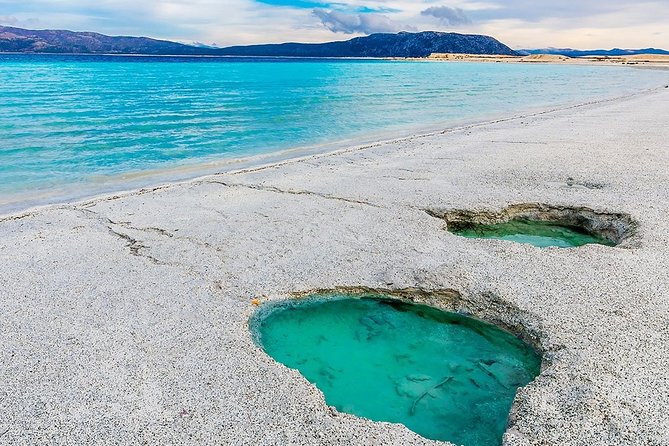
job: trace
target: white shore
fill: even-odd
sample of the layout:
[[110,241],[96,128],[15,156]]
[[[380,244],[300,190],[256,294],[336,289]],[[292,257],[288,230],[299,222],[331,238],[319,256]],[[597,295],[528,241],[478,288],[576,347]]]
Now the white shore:
[[594,55],[590,56],[573,57],[551,54],[535,54],[523,56],[488,55],[449,53],[434,53],[425,59],[430,61],[461,62],[480,62],[503,63],[539,63],[562,64],[591,65],[634,65],[640,68],[650,68],[669,69],[669,55],[647,54],[642,54],[618,56],[598,56]]
[[[669,445],[669,221],[669,89],[662,88],[623,99],[568,108],[325,155],[318,155],[270,166],[77,203],[49,206],[0,219],[0,445],[160,444],[301,445],[433,445],[400,425],[372,422],[328,409],[320,392],[297,373],[276,363],[253,344],[246,322],[254,310],[251,299],[276,300],[312,290],[354,287],[438,292],[425,298],[435,305],[464,311],[511,328],[533,340],[545,354],[542,374],[518,394],[505,439],[506,445]],[[540,203],[628,214],[639,223],[634,242],[618,248],[590,245],[574,249],[541,249],[509,242],[460,238],[443,230],[444,222],[427,214],[453,209],[497,210],[518,203]],[[439,290],[456,290],[458,298],[439,298]]]

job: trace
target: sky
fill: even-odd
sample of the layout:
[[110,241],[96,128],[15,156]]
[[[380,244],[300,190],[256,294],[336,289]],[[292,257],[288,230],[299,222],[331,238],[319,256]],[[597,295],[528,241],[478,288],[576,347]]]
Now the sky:
[[514,49],[525,48],[567,47],[585,49],[623,47],[628,48],[656,47],[669,49],[669,0],[632,1],[628,0],[441,0],[337,0],[333,2],[321,0],[0,0],[0,24],[35,29],[68,29],[76,31],[94,31],[112,35],[132,35],[223,46],[237,44],[268,43],[291,41],[314,42],[346,39],[378,32],[389,32],[430,30],[491,35]]

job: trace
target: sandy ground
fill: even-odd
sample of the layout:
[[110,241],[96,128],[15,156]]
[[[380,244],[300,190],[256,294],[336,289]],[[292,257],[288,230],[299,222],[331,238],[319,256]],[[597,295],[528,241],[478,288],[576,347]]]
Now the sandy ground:
[[[50,206],[1,220],[0,230],[0,445],[129,445],[142,444],[319,445],[433,445],[400,425],[371,422],[328,409],[320,392],[297,373],[274,362],[253,344],[247,325],[254,298],[279,299],[310,290],[352,286],[385,289],[457,290],[459,299],[428,297],[432,303],[510,326],[534,339],[544,353],[543,371],[536,380],[518,393],[505,441],[506,445],[669,445],[669,89],[662,88],[631,97],[445,131],[441,133],[297,160],[252,171],[228,174],[76,204]],[[627,213],[639,222],[637,242],[625,247],[590,245],[574,249],[543,249],[503,241],[463,239],[443,230],[444,222],[425,212],[453,209],[497,210],[517,203],[544,203]]]
[[664,55],[644,54],[625,56],[586,56],[573,58],[561,55],[543,54],[536,54],[525,56],[484,55],[449,53],[433,53],[426,59],[433,61],[485,62],[508,63],[543,63],[612,65],[626,65],[657,66],[665,68],[669,68],[669,55]]

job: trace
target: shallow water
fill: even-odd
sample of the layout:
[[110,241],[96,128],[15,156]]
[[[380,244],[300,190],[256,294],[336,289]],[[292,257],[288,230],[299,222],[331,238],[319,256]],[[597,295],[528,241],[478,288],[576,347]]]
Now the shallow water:
[[597,97],[617,95],[660,84],[665,74],[654,71],[607,67],[513,64],[437,63],[382,61],[288,60],[32,55],[0,55],[0,209],[19,206],[42,193],[53,201],[155,183],[161,180],[137,178],[136,174],[156,169],[161,179],[179,179],[219,168],[175,173],[162,171],[186,166],[354,139],[381,139],[435,127],[442,128],[457,122],[479,120],[551,105],[578,102]]
[[344,295],[332,295],[326,300],[307,300],[279,307],[255,321],[258,341],[267,353],[281,363],[298,370],[324,393],[326,402],[341,411],[375,420],[401,423],[424,437],[472,446],[495,446],[501,443],[507,419],[517,388],[526,385],[539,374],[540,359],[534,350],[512,335],[493,326],[473,319],[423,306],[404,303],[379,296],[356,298]]
[[539,247],[555,247],[566,248],[582,246],[588,244],[600,244],[612,247],[616,244],[607,239],[584,231],[578,228],[563,226],[545,222],[522,220],[512,220],[504,223],[487,225],[477,225],[466,229],[451,231],[455,234],[469,238],[479,238],[504,240],[528,244]]

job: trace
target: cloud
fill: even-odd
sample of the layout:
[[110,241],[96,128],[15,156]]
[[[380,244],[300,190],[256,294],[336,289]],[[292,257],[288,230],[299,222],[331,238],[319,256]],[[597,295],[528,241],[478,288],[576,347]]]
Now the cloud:
[[364,13],[366,14],[352,14],[335,11],[328,11],[321,9],[314,9],[313,13],[328,30],[337,33],[351,34],[356,33],[368,34],[386,32],[397,32],[405,30],[412,30],[414,27],[403,25],[382,14]]
[[330,5],[326,3],[318,1],[302,0],[255,0],[259,3],[263,3],[268,5],[277,6],[289,7],[296,8],[304,8],[308,9],[329,7]]
[[465,11],[459,8],[453,8],[445,6],[433,6],[421,11],[421,15],[434,17],[438,19],[443,23],[456,26],[457,25],[463,25],[472,23],[470,19],[466,14]]
[[18,19],[16,17],[10,16],[0,16],[0,25],[14,25],[18,23]]

